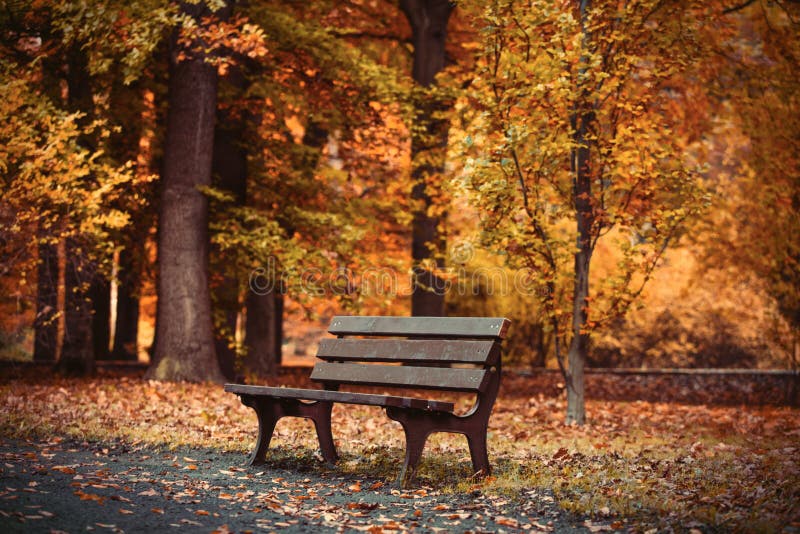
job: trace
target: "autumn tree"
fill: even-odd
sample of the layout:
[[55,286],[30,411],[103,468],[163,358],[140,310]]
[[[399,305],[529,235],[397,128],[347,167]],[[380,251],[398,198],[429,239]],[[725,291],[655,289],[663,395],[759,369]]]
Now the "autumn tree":
[[[127,214],[123,207],[138,201],[122,202],[118,193],[123,183],[131,185],[136,181],[128,165],[109,156],[106,149],[110,131],[106,111],[101,104],[104,94],[104,76],[115,61],[122,62],[127,77],[141,67],[142,49],[132,53],[130,48],[140,44],[139,24],[127,30],[125,46],[120,46],[121,35],[115,31],[122,6],[109,2],[90,6],[71,2],[52,4],[21,2],[9,4],[3,13],[2,56],[13,64],[42,101],[35,106],[51,105],[55,116],[63,109],[78,126],[76,141],[80,144],[82,156],[64,159],[76,165],[74,169],[62,168],[57,172],[48,169],[48,161],[32,157],[26,167],[30,177],[40,173],[51,174],[56,192],[72,198],[58,200],[51,194],[31,203],[43,210],[35,241],[39,244],[39,289],[35,352],[38,360],[61,352],[60,368],[74,372],[91,372],[95,355],[108,351],[108,316],[97,312],[108,307],[107,280],[110,276],[111,235],[125,226]],[[55,282],[59,277],[56,244],[65,241],[65,314],[63,344],[60,350],[54,346],[56,309]],[[47,132],[35,116],[23,113],[22,118],[34,120],[19,132],[32,129]],[[65,135],[76,132],[66,120]],[[72,180],[78,175],[84,183],[80,186]],[[108,220],[91,222],[92,217],[104,217]],[[83,193],[92,190],[96,193],[88,197]],[[149,51],[151,44],[146,43],[142,48]]]
[[[704,206],[704,194],[682,154],[682,137],[664,110],[673,98],[669,86],[698,52],[692,47],[691,34],[698,26],[695,12],[676,2],[648,1],[609,4],[585,1],[529,2],[501,1],[481,8],[477,25],[484,28],[484,45],[478,72],[471,83],[468,102],[478,110],[464,142],[470,156],[465,165],[463,187],[471,192],[483,216],[483,241],[507,252],[510,263],[531,273],[531,292],[537,297],[554,338],[555,354],[567,384],[567,421],[584,424],[584,370],[591,333],[611,318],[624,313],[642,290],[666,248],[680,236],[681,226]],[[617,268],[592,277],[590,269],[599,242],[614,256]]]
[[[188,38],[178,27],[170,44],[170,66],[168,108],[161,189],[158,237],[158,307],[156,325],[154,362],[147,374],[154,379],[222,382],[224,378],[220,370],[215,350],[212,321],[208,266],[208,202],[200,188],[211,185],[211,176],[217,95],[217,69],[206,59],[205,42],[196,38]],[[209,24],[212,14],[204,4],[181,3],[180,9],[188,28]],[[224,19],[229,13],[221,11],[214,15]]]
[[[79,113],[70,113],[56,106],[36,89],[40,74],[18,65],[11,66],[3,65],[3,83],[7,97],[2,102],[4,116],[9,117],[0,135],[6,148],[0,161],[3,183],[3,211],[12,210],[15,215],[11,221],[4,220],[0,229],[10,250],[14,250],[14,271],[24,280],[31,271],[31,262],[36,261],[35,244],[53,245],[65,239],[77,257],[67,259],[65,276],[72,284],[74,295],[67,296],[67,302],[79,307],[85,304],[87,286],[79,267],[96,261],[108,252],[108,234],[128,224],[127,214],[112,207],[133,177],[126,166],[116,167],[102,161],[101,153],[87,148],[82,141],[83,136],[96,134],[99,126],[83,123]],[[79,336],[73,329],[68,340],[77,351],[67,354],[68,370],[78,372],[91,370],[92,360],[89,327],[90,321],[85,321]]]
[[[123,206],[132,215],[131,225],[112,237],[118,251],[116,267],[116,313],[114,325],[113,346],[110,357],[115,360],[138,360],[138,344],[140,296],[147,268],[150,263],[146,249],[149,235],[155,224],[155,202],[157,189],[152,182],[131,187],[127,198],[140,199],[139,202],[127,203]],[[113,112],[110,120],[113,129],[108,142],[108,152],[115,160],[135,162],[132,171],[141,176],[152,175],[158,163],[151,147],[156,132],[155,88],[156,80],[152,74],[147,74],[126,85],[122,76],[115,77],[109,92],[109,107]]]
[[800,233],[800,86],[797,75],[800,64],[800,40],[797,30],[800,7],[797,3],[750,1],[721,9],[728,32],[712,34],[717,61],[713,69],[706,67],[699,71],[708,82],[708,98],[715,102],[717,116],[728,125],[726,159],[733,168],[728,179],[717,184],[716,209],[706,218],[711,227],[698,242],[705,252],[705,265],[716,266],[735,256],[738,265],[756,276],[766,294],[773,298],[789,330],[785,344],[791,367],[796,369],[800,362],[800,245],[797,238]]
[[444,312],[444,283],[435,272],[443,267],[444,248],[440,219],[433,201],[444,170],[445,150],[447,145],[448,121],[441,116],[445,104],[441,95],[434,91],[425,91],[434,85],[436,76],[445,66],[446,60],[445,46],[447,37],[447,24],[455,4],[449,0],[401,0],[400,8],[408,20],[412,31],[413,56],[412,77],[420,87],[416,93],[415,112],[412,127],[411,159],[413,184],[411,196],[419,204],[414,207],[412,227],[413,286],[411,300],[411,315],[416,316],[442,316]]
[[[324,303],[353,305],[357,297],[351,287],[334,290],[326,283],[334,273],[357,271],[371,263],[364,253],[370,249],[369,229],[398,214],[406,204],[397,205],[382,184],[396,182],[394,190],[400,191],[408,184],[396,178],[400,171],[390,169],[373,145],[381,142],[382,126],[388,106],[406,96],[406,87],[398,87],[398,72],[382,66],[330,27],[334,20],[317,17],[325,6],[316,3],[311,10],[278,2],[246,6],[238,15],[263,32],[264,46],[236,57],[244,78],[241,88],[228,87],[221,103],[229,119],[224,129],[239,126],[237,147],[246,147],[247,162],[244,206],[221,180],[212,197],[212,241],[224,260],[225,276],[237,279],[246,313],[242,363],[244,370],[261,375],[274,373],[279,364],[284,294],[313,318]],[[235,155],[229,148],[224,153]]]

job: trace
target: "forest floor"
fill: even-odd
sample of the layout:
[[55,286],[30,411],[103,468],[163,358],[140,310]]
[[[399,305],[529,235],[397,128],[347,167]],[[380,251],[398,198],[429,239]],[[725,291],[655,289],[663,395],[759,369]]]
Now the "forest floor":
[[[317,452],[313,427],[307,420],[287,419],[279,422],[266,465],[242,467],[257,430],[255,414],[219,386],[150,382],[135,374],[66,379],[34,373],[17,373],[0,378],[0,526],[3,531],[165,530],[216,531],[302,530],[430,531],[646,531],[665,530],[800,532],[800,409],[776,406],[728,406],[592,399],[587,402],[589,424],[579,427],[563,425],[564,400],[537,392],[531,379],[507,375],[490,422],[489,445],[494,474],[483,480],[474,480],[464,437],[434,434],[427,444],[415,486],[402,492],[391,485],[403,458],[403,431],[376,407],[335,406],[333,416],[334,435],[342,459],[333,469],[323,465]],[[287,374],[271,380],[270,384],[307,385],[301,374]],[[469,407],[465,400],[447,396],[461,409]]]
[[535,489],[527,492],[528,499],[522,501],[479,491],[462,494],[447,493],[424,486],[401,492],[379,479],[344,474],[320,467],[282,466],[242,467],[242,455],[213,449],[169,449],[71,441],[27,442],[3,440],[0,444],[3,489],[0,493],[0,526],[3,532],[164,532],[233,532],[278,531],[297,532],[345,530],[375,532],[409,530],[433,532],[442,531],[498,532],[502,531],[565,532],[602,526],[561,511],[550,492]]

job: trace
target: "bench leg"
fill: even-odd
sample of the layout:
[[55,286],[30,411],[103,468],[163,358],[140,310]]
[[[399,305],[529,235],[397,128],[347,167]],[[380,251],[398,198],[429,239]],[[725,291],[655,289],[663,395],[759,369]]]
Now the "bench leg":
[[427,438],[431,433],[438,432],[460,433],[466,436],[471,456],[474,472],[484,476],[489,474],[491,469],[488,456],[487,445],[487,428],[485,419],[481,415],[459,416],[443,413],[430,413],[412,410],[388,407],[386,411],[388,417],[400,423],[403,427],[406,439],[406,458],[397,482],[403,488],[413,480]]
[[472,461],[474,472],[479,473],[485,476],[489,474],[491,470],[488,457],[487,446],[487,432],[484,428],[482,431],[466,434]]
[[406,452],[403,466],[395,483],[400,487],[405,489],[413,480],[416,474],[417,469],[427,438],[434,429],[426,417],[415,413],[402,410],[395,410],[391,408],[387,408],[387,413],[388,417],[399,422],[404,430],[406,445]]
[[338,455],[333,440],[331,426],[331,415],[333,403],[317,403],[315,413],[311,418],[314,424],[316,430],[322,456],[330,464],[335,464],[338,460]]
[[242,397],[242,403],[249,407],[253,408],[257,415],[258,419],[258,437],[255,446],[248,459],[247,464],[252,466],[262,464],[265,459],[265,454],[269,447],[276,423],[281,416],[279,412],[279,406],[274,402],[265,401],[248,397]]
[[326,462],[334,464],[339,460],[333,440],[331,428],[331,415],[333,403],[325,402],[304,403],[293,399],[256,398],[242,395],[241,399],[243,404],[254,409],[258,418],[259,430],[256,444],[248,459],[248,465],[257,465],[263,463],[277,422],[280,418],[288,416],[306,418],[313,421],[319,442],[321,453]]

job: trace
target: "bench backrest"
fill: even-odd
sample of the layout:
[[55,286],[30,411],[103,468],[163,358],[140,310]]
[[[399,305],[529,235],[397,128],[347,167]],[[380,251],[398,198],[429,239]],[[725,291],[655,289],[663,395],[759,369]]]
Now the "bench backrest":
[[[317,355],[322,361],[316,364],[311,375],[312,380],[323,383],[327,387],[337,387],[341,384],[399,387],[483,393],[488,388],[494,389],[500,373],[500,342],[505,336],[510,322],[505,318],[406,317],[338,316],[333,318],[328,331],[339,338],[321,340]],[[453,368],[442,366],[448,364],[472,364]]]

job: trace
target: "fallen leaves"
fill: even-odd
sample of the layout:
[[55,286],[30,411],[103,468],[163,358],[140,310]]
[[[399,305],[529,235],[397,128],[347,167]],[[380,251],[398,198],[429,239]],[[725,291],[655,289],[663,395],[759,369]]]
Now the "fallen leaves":
[[99,504],[103,504],[107,498],[100,495],[89,493],[84,492],[80,490],[78,490],[73,493],[80,498],[80,500],[97,502]]
[[[571,511],[590,515],[593,528],[624,528],[621,518],[658,522],[712,524],[724,529],[741,528],[755,512],[768,527],[800,522],[800,471],[797,442],[800,432],[800,411],[777,407],[727,407],[648,402],[587,402],[590,424],[582,428],[563,425],[564,400],[530,393],[535,382],[512,378],[506,381],[489,423],[490,457],[495,468],[491,477],[470,479],[471,465],[462,436],[433,435],[426,445],[419,481],[439,491],[451,485],[463,492],[524,494],[530,488],[553,491],[556,503]],[[1,430],[6,435],[23,437],[35,432],[48,436],[56,432],[106,443],[119,440],[126,447],[143,445],[217,447],[244,454],[254,441],[258,426],[253,412],[215,386],[155,383],[130,379],[60,380],[32,381],[11,381],[0,386],[0,409],[5,415]],[[436,502],[421,510],[431,490],[389,491],[377,477],[389,479],[398,472],[404,446],[402,430],[379,410],[366,407],[335,407],[333,414],[334,437],[357,436],[337,443],[344,460],[335,470],[355,476],[335,490],[351,499],[332,508],[326,502],[325,491],[312,483],[292,481],[236,467],[212,468],[195,451],[170,454],[165,461],[168,468],[203,481],[218,476],[227,482],[213,493],[221,504],[271,511],[288,521],[298,513],[334,528],[359,520],[361,526],[387,531],[416,520],[473,521],[480,512]],[[315,466],[316,437],[305,421],[282,419],[275,431],[273,461]],[[75,465],[63,462],[42,469],[72,477],[77,499],[99,503],[125,499],[100,470],[78,472]],[[203,488],[160,485],[156,473],[140,478],[152,486],[132,490],[135,496],[174,500],[192,507],[195,519],[213,517],[214,510],[193,505]],[[526,521],[506,513],[494,513],[495,527],[546,530],[546,522]],[[366,497],[372,492],[383,492],[406,506],[398,519]],[[553,506],[553,493],[524,497],[534,518],[540,507]],[[251,493],[236,486],[256,479],[276,489]],[[98,460],[119,454],[115,448],[105,445],[92,449]],[[50,453],[47,448],[25,454],[25,461],[40,462]],[[40,488],[31,486],[0,494],[6,500]],[[162,516],[166,509],[149,503],[143,509]],[[118,514],[124,516],[135,509],[127,504]],[[98,495],[113,490],[114,496]]]
[[50,468],[51,470],[60,472],[66,474],[75,474],[76,472],[74,468],[66,466],[54,466]]

